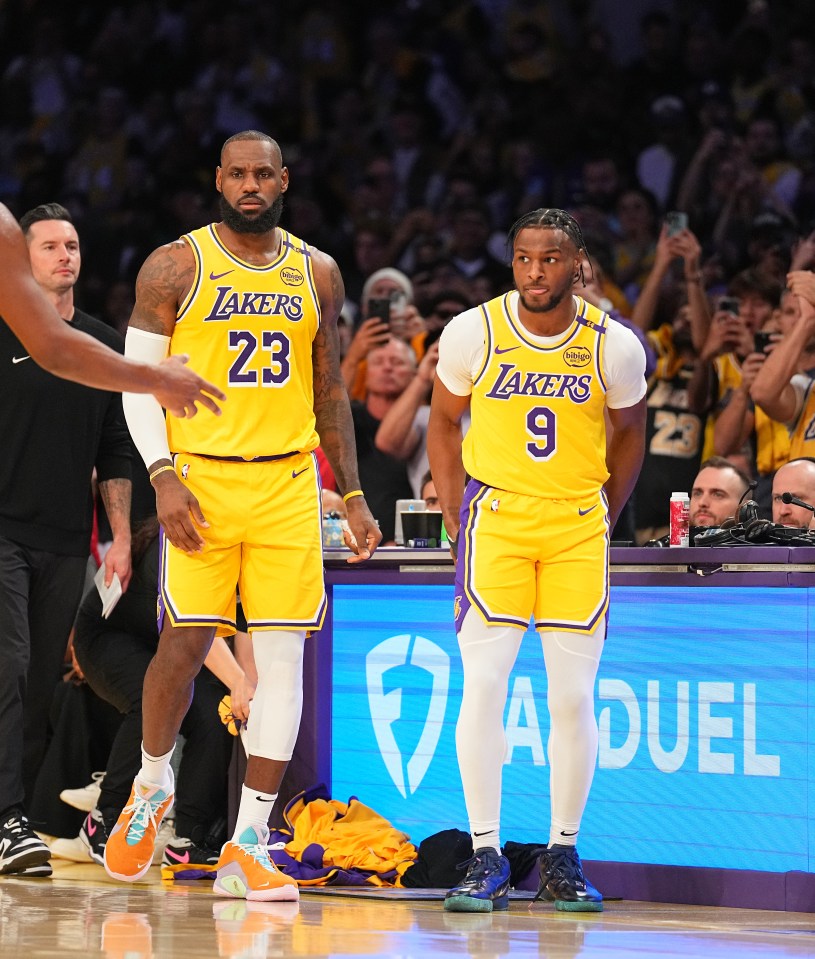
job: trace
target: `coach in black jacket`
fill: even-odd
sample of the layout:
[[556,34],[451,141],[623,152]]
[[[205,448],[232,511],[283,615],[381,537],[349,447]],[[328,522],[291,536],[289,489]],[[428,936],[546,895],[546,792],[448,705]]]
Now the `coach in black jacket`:
[[[93,389],[57,377],[40,369],[4,321],[0,322],[0,666],[0,873],[50,874],[48,847],[35,836],[24,815],[25,797],[30,794],[45,747],[49,706],[60,675],[69,632],[83,591],[93,520],[92,476],[94,468],[114,539],[105,559],[106,582],[116,573],[126,589],[131,573],[130,546],[130,447],[119,394]],[[65,322],[123,353],[121,337],[104,324],[74,307],[73,290],[80,268],[79,240],[68,211],[57,204],[44,204],[21,218],[35,279]]]

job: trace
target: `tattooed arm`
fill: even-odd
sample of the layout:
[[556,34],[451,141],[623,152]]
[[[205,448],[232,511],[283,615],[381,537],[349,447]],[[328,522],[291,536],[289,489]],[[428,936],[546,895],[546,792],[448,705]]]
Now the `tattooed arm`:
[[[126,340],[126,354],[158,359],[168,347],[175,325],[178,307],[194,281],[195,263],[192,251],[185,241],[179,240],[161,247],[149,256],[140,270],[136,284],[136,301],[129,325]],[[199,530],[208,527],[198,501],[170,468],[158,474],[152,481],[156,494],[158,520],[172,544],[188,553],[199,552],[205,543]],[[125,393],[123,400],[125,415],[134,441],[150,473],[171,463],[164,419],[160,407],[149,397],[137,397]]]
[[195,260],[191,249],[186,241],[178,240],[158,248],[147,258],[138,275],[136,283],[136,301],[128,327],[171,337],[175,326],[177,310],[193,283],[195,274]]
[[[321,323],[312,348],[314,403],[317,429],[322,447],[337,479],[341,495],[360,488],[354,432],[349,400],[340,369],[340,354],[337,320],[345,298],[344,285],[335,261],[327,255],[311,247],[317,291],[321,308]],[[354,496],[347,500],[346,506],[352,537],[346,536],[346,542],[356,555],[348,559],[350,563],[369,558],[382,538],[381,534],[363,496]]]

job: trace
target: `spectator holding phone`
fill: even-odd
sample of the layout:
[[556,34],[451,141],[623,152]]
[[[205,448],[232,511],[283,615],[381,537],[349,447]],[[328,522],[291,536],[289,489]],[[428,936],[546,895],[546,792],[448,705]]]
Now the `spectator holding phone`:
[[790,459],[815,456],[815,392],[812,387],[815,382],[815,273],[801,270],[789,273],[787,277],[789,296],[797,301],[798,315],[783,339],[774,348],[757,373],[751,387],[750,394],[755,403],[771,417],[787,426],[790,436]]
[[366,360],[371,350],[385,345],[392,334],[409,342],[412,336],[419,332],[423,324],[413,304],[413,287],[408,277],[400,271],[388,266],[371,274],[365,282],[362,292],[361,307],[362,322],[353,337],[342,361],[341,370],[346,387],[352,399],[365,400]]
[[[634,491],[635,538],[638,543],[661,537],[667,531],[669,497],[676,488],[690,489],[699,468],[704,428],[704,390],[699,384],[698,350],[707,338],[710,320],[700,265],[701,247],[694,234],[686,228],[684,214],[667,215],[656,246],[654,267],[648,277],[632,314],[632,321],[647,337],[649,345],[656,354],[656,363],[648,375],[645,461]],[[666,290],[670,301],[676,303],[668,321],[652,328]],[[685,287],[678,289],[671,285],[673,264],[681,260]]]
[[[742,388],[742,363],[754,351],[754,334],[769,322],[780,303],[780,287],[770,278],[753,270],[745,270],[735,276],[730,282],[727,295],[717,301],[709,334],[700,354],[700,386],[704,392],[704,404],[708,414],[702,458],[706,459],[714,455],[725,455],[716,445],[715,432],[717,421],[731,400],[743,405],[747,394]],[[755,470],[755,456],[751,449],[746,453]],[[730,449],[729,455],[734,455],[738,450]]]

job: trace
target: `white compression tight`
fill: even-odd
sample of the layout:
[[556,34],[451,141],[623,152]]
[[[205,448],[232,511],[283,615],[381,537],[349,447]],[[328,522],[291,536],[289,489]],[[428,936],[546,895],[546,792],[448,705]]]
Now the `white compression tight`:
[[247,730],[248,754],[263,758],[284,761],[291,759],[299,730],[303,699],[303,660],[305,631],[256,631],[252,634],[254,658],[258,676],[258,682],[252,702]]
[[[474,844],[499,846],[502,768],[506,752],[503,718],[509,679],[524,634],[518,628],[486,625],[473,608],[467,614],[458,637],[464,673],[464,692],[456,731],[457,755]],[[561,631],[541,633],[547,675],[550,734],[548,744],[551,806],[550,841],[574,845],[594,772],[598,737],[594,706],[594,685],[605,634],[604,622],[591,634],[575,634]]]

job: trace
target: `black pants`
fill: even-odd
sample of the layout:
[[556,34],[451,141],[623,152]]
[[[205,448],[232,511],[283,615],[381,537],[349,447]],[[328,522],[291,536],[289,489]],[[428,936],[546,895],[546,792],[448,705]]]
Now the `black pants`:
[[0,815],[13,805],[24,805],[26,797],[30,797],[47,744],[48,722],[52,699],[61,673],[70,630],[82,595],[87,558],[64,556],[28,548],[0,535]]
[[[158,574],[158,543],[156,539],[136,566],[130,586],[107,621],[101,618],[101,601],[95,590],[85,597],[77,617],[74,645],[76,658],[90,686],[97,695],[115,707],[123,716],[109,756],[98,805],[106,820],[115,819],[128,800],[132,783],[141,766],[142,716],[142,696],[144,676],[158,644],[156,609]],[[177,834],[201,842],[221,820],[225,829],[227,810],[227,771],[235,738],[231,736],[219,719],[218,703],[229,690],[204,667],[196,679],[191,705],[181,725],[181,733],[185,738],[176,790],[175,813]]]

